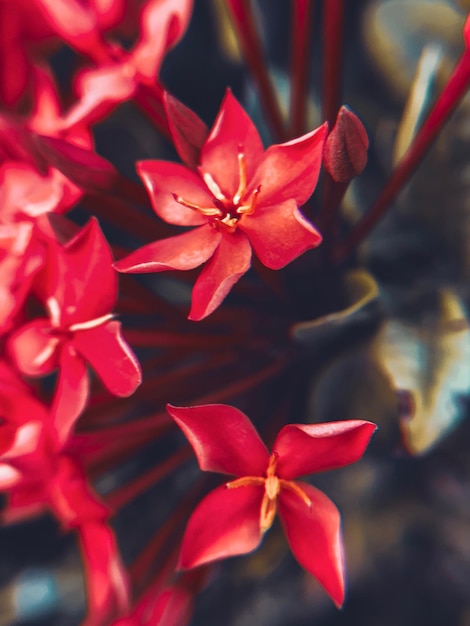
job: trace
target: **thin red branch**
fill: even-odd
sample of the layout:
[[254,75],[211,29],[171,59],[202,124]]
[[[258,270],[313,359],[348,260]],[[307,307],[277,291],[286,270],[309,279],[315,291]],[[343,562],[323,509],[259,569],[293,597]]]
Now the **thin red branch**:
[[324,0],[323,5],[323,82],[323,118],[329,122],[330,127],[334,124],[341,101],[341,85],[343,42],[344,0]]
[[186,521],[195,503],[199,498],[207,478],[205,476],[195,484],[173,512],[169,518],[154,536],[131,565],[129,571],[129,576],[134,587],[138,586],[157,558],[159,554],[164,548],[168,548],[168,544],[172,536],[176,533],[181,534],[182,526]]
[[103,497],[106,503],[114,513],[129,503],[129,501],[137,497],[142,493],[151,488],[153,485],[162,480],[192,457],[192,449],[189,445],[178,451],[168,459],[158,465],[129,483],[122,486],[110,494]]
[[292,3],[291,51],[291,88],[290,111],[290,137],[296,137],[305,132],[308,95],[308,72],[310,56],[309,40],[312,28],[313,0],[297,0]]

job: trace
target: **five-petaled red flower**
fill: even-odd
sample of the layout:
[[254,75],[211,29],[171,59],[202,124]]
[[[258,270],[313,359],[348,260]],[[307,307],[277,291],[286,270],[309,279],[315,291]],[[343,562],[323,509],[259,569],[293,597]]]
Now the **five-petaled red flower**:
[[355,462],[362,456],[376,427],[373,423],[359,420],[342,421],[322,424],[290,424],[283,427],[277,436],[270,454],[247,416],[237,409],[224,405],[210,405],[182,408],[167,405],[168,411],[180,427],[194,449],[201,469],[234,475],[238,478],[215,489],[204,498],[191,516],[183,539],[179,564],[181,568],[191,568],[218,559],[250,552],[260,544],[264,532],[272,525],[277,509],[293,554],[301,565],[317,578],[337,605],[342,605],[344,598],[344,567],[339,512],[331,500],[320,491],[306,483],[292,480],[299,476],[336,468]]
[[270,269],[280,269],[306,251],[320,244],[321,236],[299,211],[299,206],[305,203],[314,191],[318,179],[327,129],[326,124],[301,137],[283,144],[273,145],[265,151],[254,124],[232,94],[228,90],[215,122],[200,150],[199,163],[195,171],[178,164],[162,161],[146,161],[138,163],[138,170],[150,194],[154,211],[168,223],[196,228],[180,235],[146,245],[115,264],[120,272],[157,272],[170,269],[189,270],[206,263],[193,288],[190,319],[199,320],[210,314],[224,299],[233,285],[250,268],[252,247],[262,263]]

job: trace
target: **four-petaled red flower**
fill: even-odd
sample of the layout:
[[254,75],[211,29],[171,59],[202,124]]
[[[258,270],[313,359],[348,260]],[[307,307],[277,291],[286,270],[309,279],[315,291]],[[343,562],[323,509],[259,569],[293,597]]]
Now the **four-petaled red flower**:
[[342,421],[322,424],[289,424],[280,430],[270,454],[247,416],[235,408],[224,405],[209,405],[183,408],[167,405],[167,409],[182,430],[195,451],[201,469],[233,475],[239,478],[215,489],[204,498],[191,516],[183,539],[179,564],[180,568],[191,568],[218,559],[250,552],[260,544],[264,532],[272,525],[277,509],[293,554],[301,565],[317,578],[337,605],[342,605],[344,598],[344,567],[339,512],[331,500],[320,491],[306,483],[292,480],[299,476],[336,468],[355,462],[362,456],[376,427],[373,423],[359,420]]
[[117,263],[115,267],[122,272],[157,272],[170,269],[191,270],[207,262],[193,288],[190,319],[200,320],[216,309],[226,296],[235,282],[250,268],[252,247],[262,263],[270,269],[280,269],[303,253],[321,243],[321,236],[299,211],[299,206],[305,203],[314,191],[318,179],[327,129],[326,124],[303,136],[283,144],[273,145],[265,151],[254,123],[228,90],[215,122],[200,151],[199,164],[195,171],[178,164],[162,161],[146,161],[138,163],[138,170],[150,194],[154,210],[166,222],[182,226],[198,226],[184,234],[148,244]]

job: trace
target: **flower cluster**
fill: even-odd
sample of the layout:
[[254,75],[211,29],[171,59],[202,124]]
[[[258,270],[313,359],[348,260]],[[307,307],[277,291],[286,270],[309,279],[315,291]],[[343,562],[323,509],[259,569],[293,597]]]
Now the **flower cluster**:
[[[310,288],[319,275],[336,281],[340,264],[354,252],[401,189],[470,83],[469,26],[464,29],[466,47],[447,84],[371,211],[345,237],[340,205],[353,179],[361,174],[367,162],[368,136],[358,116],[339,103],[338,16],[342,15],[340,4],[324,2],[325,66],[332,74],[326,79],[322,123],[307,125],[307,82],[308,2],[293,2],[293,62],[289,124],[282,114],[265,65],[251,2],[226,0],[219,24],[237,36],[260,96],[261,110],[250,115],[228,86],[211,129],[166,86],[160,75],[166,56],[180,44],[195,18],[193,0],[2,0],[0,14],[8,34],[0,40],[0,323],[0,487],[6,498],[1,520],[10,525],[47,513],[54,516],[64,531],[74,531],[81,549],[87,597],[86,626],[184,626],[192,619],[195,595],[209,582],[212,562],[254,551],[278,514],[290,549],[301,567],[316,578],[337,606],[344,604],[345,568],[339,510],[325,494],[298,477],[351,465],[362,457],[376,426],[359,418],[315,424],[308,414],[305,378],[311,369],[294,339],[313,332],[318,319],[328,313],[322,291]],[[212,490],[205,478],[190,487],[134,558],[123,560],[112,521],[121,510],[180,470],[195,453],[200,469],[234,477]],[[138,155],[136,183],[97,150],[98,129],[122,112],[148,121],[176,152],[182,164],[162,144]],[[116,481],[117,470],[131,459],[140,474]],[[252,406],[258,425],[225,401]],[[61,55],[74,57],[65,79],[56,66]],[[99,478],[113,476],[111,491],[100,488]],[[177,424],[191,445],[174,449],[182,440]],[[272,444],[270,453],[258,433],[258,428]],[[320,179],[322,199],[314,193]]]

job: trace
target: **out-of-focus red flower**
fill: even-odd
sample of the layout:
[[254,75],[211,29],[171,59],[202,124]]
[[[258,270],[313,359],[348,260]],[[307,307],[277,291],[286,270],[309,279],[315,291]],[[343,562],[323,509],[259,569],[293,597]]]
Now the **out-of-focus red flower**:
[[129,616],[116,620],[112,626],[187,626],[190,622],[193,614],[194,594],[190,591],[175,584],[165,589],[160,593],[147,594],[138,604],[134,611]]
[[44,440],[44,428],[48,418],[47,408],[33,395],[28,385],[19,378],[17,373],[6,361],[0,361],[0,414],[2,419],[0,426],[0,491],[9,490],[25,481],[25,475],[32,471],[35,476],[42,465],[42,461],[38,461],[38,452],[41,456]]
[[260,544],[263,533],[271,527],[277,510],[293,554],[301,565],[317,578],[337,605],[342,605],[344,598],[344,566],[339,513],[335,505],[320,491],[306,483],[292,480],[300,476],[344,466],[357,461],[363,454],[376,427],[373,423],[359,420],[306,425],[290,424],[283,427],[277,436],[270,454],[247,416],[235,408],[224,405],[211,405],[183,408],[168,405],[167,409],[182,430],[195,451],[201,469],[240,477],[209,493],[200,503],[190,518],[182,544],[179,564],[181,568],[191,568],[218,559],[250,552]]
[[0,336],[9,330],[12,326],[16,315],[21,309],[29,292],[34,277],[44,264],[45,260],[45,248],[33,238],[34,228],[32,222],[18,222],[14,224],[0,225]]
[[314,191],[318,179],[327,129],[326,124],[299,138],[280,145],[273,145],[265,151],[254,123],[228,90],[213,127],[202,146],[197,171],[193,171],[181,165],[162,161],[146,161],[138,163],[138,170],[149,192],[154,210],[163,219],[172,224],[198,227],[181,235],[146,245],[114,265],[121,272],[157,272],[169,269],[188,270],[207,262],[193,287],[190,319],[201,320],[219,306],[237,280],[250,269],[252,247],[262,263],[270,269],[280,269],[303,253],[321,243],[321,236],[299,211],[299,206],[305,203]]
[[105,623],[109,624],[109,618],[126,613],[129,608],[129,585],[124,566],[121,560],[112,529],[105,523],[98,520],[81,524],[77,529],[85,568],[85,578],[87,586],[88,606],[88,614],[83,626],[101,626]]
[[0,427],[0,490],[6,494],[6,505],[2,512],[2,520],[7,523],[23,520],[48,510],[55,516],[65,530],[75,529],[78,534],[85,564],[89,612],[88,626],[100,626],[116,615],[128,612],[128,588],[125,571],[120,559],[113,532],[107,523],[109,511],[94,492],[78,460],[70,454],[67,441],[64,445],[58,442],[48,408],[39,401],[8,363],[0,360],[0,413],[2,420]]
[[34,57],[38,56],[39,48],[49,47],[54,33],[47,21],[35,5],[34,0],[1,0],[0,5],[0,26],[1,30],[0,45],[0,101],[8,107],[15,107],[21,100],[23,95],[32,88],[33,67]]
[[99,49],[103,44],[103,36],[105,31],[115,26],[122,20],[125,9],[126,0],[33,0],[32,4],[36,6],[57,36],[74,48],[85,53]]
[[91,134],[85,125],[77,126],[73,129],[65,129],[55,84],[49,72],[41,67],[35,67],[32,74],[34,78],[34,107],[27,119],[11,118],[0,116],[0,157],[2,161],[0,173],[0,223],[9,223],[27,218],[33,220],[40,215],[48,212],[63,213],[71,208],[82,196],[83,191],[56,168],[49,166],[47,159],[41,153],[36,134],[63,139],[72,144],[91,149],[92,143]]
[[94,52],[87,50],[98,64],[96,68],[84,70],[77,75],[75,82],[75,89],[78,99],[77,103],[71,108],[66,117],[65,124],[69,128],[82,123],[92,124],[104,118],[118,104],[132,97],[140,85],[154,85],[156,81],[163,59],[167,51],[176,45],[186,31],[192,12],[193,0],[148,0],[140,13],[140,36],[133,49],[129,52],[102,40],[97,50],[98,36],[94,45]]
[[9,339],[9,350],[19,370],[28,376],[39,376],[47,374],[59,366],[60,370],[53,406],[53,414],[59,440],[65,440],[77,418],[85,406],[88,394],[88,378],[86,363],[91,365],[110,392],[119,396],[131,395],[141,381],[141,373],[139,363],[122,336],[120,322],[114,320],[111,312],[117,299],[117,278],[112,266],[112,253],[95,219],[92,219],[79,233],[63,246],[58,243],[50,246],[49,258],[36,291],[48,309],[49,317],[36,319],[28,323],[14,333]]

